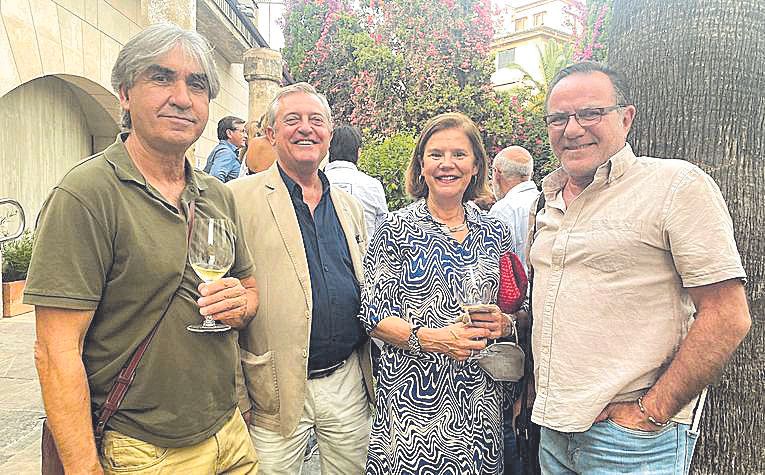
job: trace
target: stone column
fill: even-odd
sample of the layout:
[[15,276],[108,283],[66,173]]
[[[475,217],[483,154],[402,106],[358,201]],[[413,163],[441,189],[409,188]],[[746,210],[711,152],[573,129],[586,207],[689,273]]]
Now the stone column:
[[141,0],[141,13],[147,24],[153,24],[163,22],[168,22],[173,23],[186,30],[196,30],[196,0]]
[[244,76],[249,85],[249,95],[248,120],[259,120],[266,110],[270,102],[279,90],[282,76],[282,55],[276,51],[266,48],[254,48],[244,52]]

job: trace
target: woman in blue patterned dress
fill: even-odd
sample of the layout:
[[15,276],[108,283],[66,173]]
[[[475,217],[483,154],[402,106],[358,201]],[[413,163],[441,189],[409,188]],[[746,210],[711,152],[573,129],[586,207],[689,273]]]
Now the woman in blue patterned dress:
[[502,384],[494,382],[470,357],[485,347],[486,340],[508,335],[510,328],[509,318],[496,309],[469,325],[455,321],[462,313],[460,297],[465,279],[474,279],[492,302],[496,301],[499,275],[499,256],[513,249],[510,231],[468,202],[488,192],[486,154],[476,125],[463,114],[449,113],[432,118],[421,133],[407,171],[407,189],[418,201],[392,214],[375,232],[365,259],[365,283],[360,317],[369,333],[385,342],[380,360],[376,409],[370,440],[366,474],[426,474],[501,474],[503,446],[501,427]]

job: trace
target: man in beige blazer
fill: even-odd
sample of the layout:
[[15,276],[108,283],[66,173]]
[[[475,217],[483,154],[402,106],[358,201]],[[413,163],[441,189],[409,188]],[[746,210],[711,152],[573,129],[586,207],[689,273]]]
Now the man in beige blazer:
[[333,188],[318,167],[328,148],[332,131],[331,113],[325,98],[304,82],[281,89],[268,109],[266,135],[278,154],[277,162],[264,172],[230,182],[256,268],[254,274],[260,293],[260,306],[254,320],[240,336],[241,356],[245,382],[251,402],[250,433],[261,461],[260,468],[262,474],[299,474],[310,430],[315,429],[321,456],[322,472],[326,474],[362,474],[364,469],[371,419],[372,388],[368,338],[357,317],[363,280],[362,259],[367,237],[362,208],[356,200],[338,188]]

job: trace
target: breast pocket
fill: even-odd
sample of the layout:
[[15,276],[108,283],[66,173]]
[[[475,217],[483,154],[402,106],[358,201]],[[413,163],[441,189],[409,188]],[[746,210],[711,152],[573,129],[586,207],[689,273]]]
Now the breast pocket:
[[622,220],[598,219],[591,222],[590,228],[585,237],[583,263],[587,267],[606,273],[613,273],[631,267],[637,262],[636,255],[636,247],[640,242],[641,224],[640,220]]

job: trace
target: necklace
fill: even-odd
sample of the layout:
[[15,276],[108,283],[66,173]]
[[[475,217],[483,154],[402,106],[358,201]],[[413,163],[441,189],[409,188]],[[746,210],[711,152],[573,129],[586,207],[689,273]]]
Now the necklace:
[[447,224],[436,219],[435,214],[430,210],[429,210],[432,218],[436,223],[440,225],[443,231],[450,233],[455,233],[463,231],[467,229],[466,216],[463,211],[462,217],[463,221],[457,225],[451,226],[447,225]]
[[468,228],[467,227],[466,221],[455,226],[449,226],[445,224],[441,223],[443,229],[448,231],[450,233],[455,233],[460,232]]

